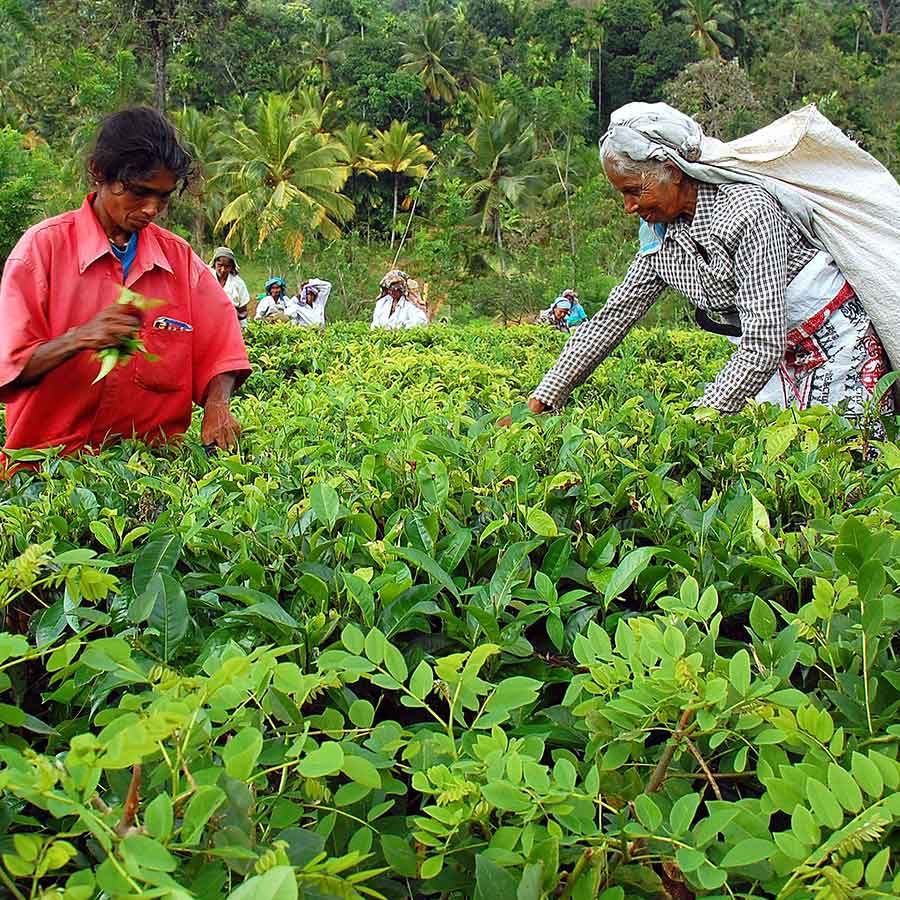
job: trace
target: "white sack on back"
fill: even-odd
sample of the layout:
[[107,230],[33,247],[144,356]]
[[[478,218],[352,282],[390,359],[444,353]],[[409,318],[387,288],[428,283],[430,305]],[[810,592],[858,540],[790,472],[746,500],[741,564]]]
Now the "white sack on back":
[[672,154],[672,160],[691,176],[716,183],[747,182],[757,183],[773,195],[813,244],[830,252],[861,301],[883,343],[894,369],[900,368],[900,186],[887,169],[825,118],[814,106],[808,106],[784,116],[764,128],[728,144],[703,136],[698,161],[692,162]]

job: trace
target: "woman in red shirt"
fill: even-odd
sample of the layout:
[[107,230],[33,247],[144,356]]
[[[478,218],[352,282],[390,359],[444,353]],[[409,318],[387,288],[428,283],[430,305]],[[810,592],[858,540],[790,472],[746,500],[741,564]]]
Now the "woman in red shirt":
[[[7,260],[0,285],[0,402],[7,403],[7,449],[62,446],[64,453],[123,437],[159,441],[184,432],[190,425],[193,402],[204,408],[201,435],[205,445],[234,446],[241,429],[228,408],[233,389],[251,372],[242,337],[229,300],[209,269],[184,240],[155,224],[175,190],[183,190],[194,174],[193,162],[170,123],[152,108],[131,108],[108,117],[102,125],[88,167],[97,191],[89,194],[81,208],[41,222],[25,232]],[[139,353],[95,384],[100,364],[95,353],[136,334],[156,362]],[[148,313],[116,303],[122,286],[164,303]]]

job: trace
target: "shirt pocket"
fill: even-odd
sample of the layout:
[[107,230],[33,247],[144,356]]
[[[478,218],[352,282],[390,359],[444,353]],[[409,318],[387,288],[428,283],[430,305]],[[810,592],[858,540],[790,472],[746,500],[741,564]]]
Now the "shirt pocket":
[[137,354],[134,377],[136,385],[146,390],[163,393],[190,390],[192,382],[192,332],[179,330],[164,330],[151,327],[142,332],[142,338],[148,354],[156,359],[147,359],[144,354]]

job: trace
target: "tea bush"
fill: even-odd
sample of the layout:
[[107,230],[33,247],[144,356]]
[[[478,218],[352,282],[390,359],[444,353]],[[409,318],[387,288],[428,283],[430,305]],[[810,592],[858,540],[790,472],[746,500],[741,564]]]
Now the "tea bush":
[[531,389],[559,350],[562,336],[535,328],[445,328],[376,336],[355,325],[316,332],[254,325],[248,334],[256,369],[235,406],[246,431],[239,453],[206,457],[193,432],[181,446],[154,451],[130,442],[74,459],[22,453],[41,465],[16,475],[0,493],[0,595],[6,620],[1,638],[0,879],[9,895],[23,897],[452,898],[896,897],[900,808],[900,668],[895,637],[900,621],[900,447],[827,411],[783,412],[756,408],[726,420],[690,405],[727,355],[728,344],[695,332],[638,331],[579,392],[564,416],[533,419],[517,404],[512,427],[500,431],[493,421]]

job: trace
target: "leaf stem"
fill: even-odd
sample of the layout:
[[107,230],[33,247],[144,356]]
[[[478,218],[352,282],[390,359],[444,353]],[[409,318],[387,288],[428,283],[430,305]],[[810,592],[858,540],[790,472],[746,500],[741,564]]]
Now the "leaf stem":
[[18,889],[10,878],[6,874],[4,870],[0,867],[0,878],[10,892],[18,900],[26,900],[25,896]]
[[560,895],[560,900],[569,900],[572,896],[577,882],[587,868],[591,863],[595,852],[594,848],[587,848],[578,860],[566,882],[566,887]]

